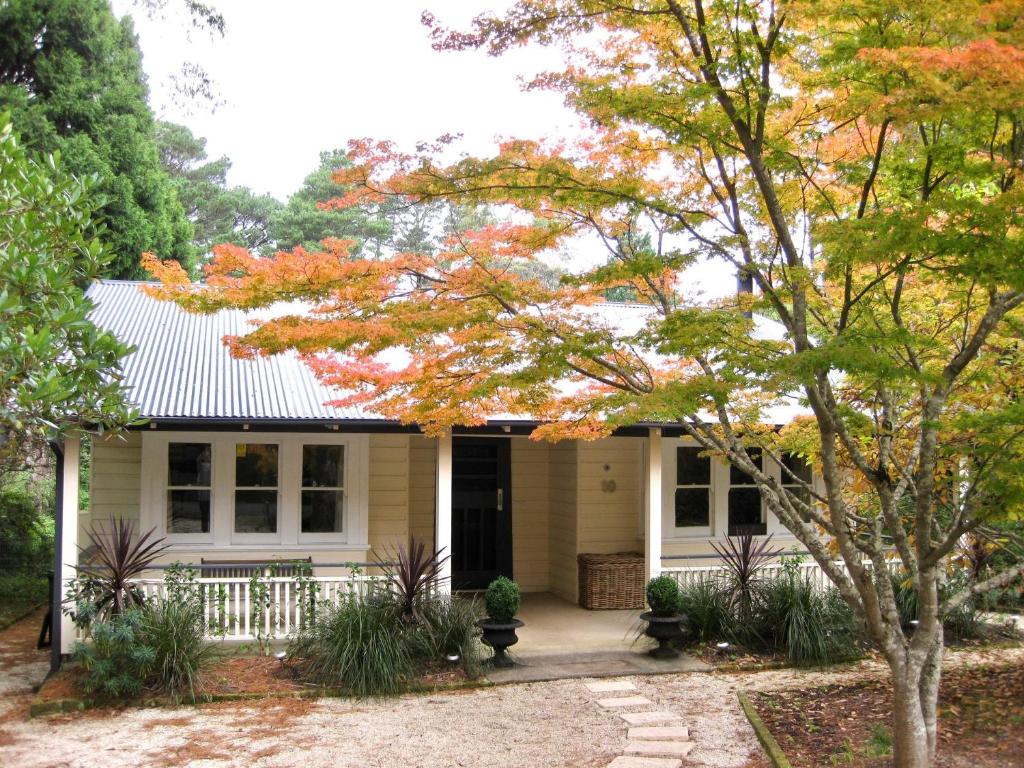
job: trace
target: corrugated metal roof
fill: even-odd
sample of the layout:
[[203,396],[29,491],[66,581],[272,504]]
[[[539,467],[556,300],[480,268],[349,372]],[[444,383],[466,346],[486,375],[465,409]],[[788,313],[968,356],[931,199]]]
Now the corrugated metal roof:
[[96,305],[90,317],[98,326],[114,333],[123,342],[137,347],[122,363],[131,399],[145,418],[300,419],[348,420],[377,419],[375,415],[355,407],[337,408],[323,404],[343,394],[320,384],[311,371],[292,353],[239,361],[231,357],[222,340],[224,336],[243,334],[253,329],[249,321],[258,315],[231,310],[209,315],[190,314],[171,302],[157,301],[140,291],[141,282],[104,281],[94,283],[86,293]]
[[[229,309],[210,315],[189,314],[172,302],[157,301],[142,292],[140,282],[107,280],[94,283],[86,293],[96,305],[90,317],[100,327],[113,332],[122,342],[136,346],[136,351],[125,358],[123,366],[130,397],[145,419],[174,419],[384,421],[374,413],[357,407],[336,408],[324,404],[345,396],[343,391],[323,386],[293,352],[247,360],[233,359],[223,342],[223,336],[243,334],[253,329],[250,321],[288,312],[299,313],[301,307],[282,305],[277,312],[245,312]],[[580,308],[589,321],[626,334],[636,333],[650,318],[655,309],[647,305],[599,304]],[[762,416],[766,423],[783,424],[809,411],[796,393],[767,408]],[[758,338],[785,338],[782,324],[756,316],[754,334]],[[494,414],[492,423],[537,423],[526,415]],[[710,415],[699,414],[697,418],[710,419]],[[404,357],[396,350],[396,362]]]

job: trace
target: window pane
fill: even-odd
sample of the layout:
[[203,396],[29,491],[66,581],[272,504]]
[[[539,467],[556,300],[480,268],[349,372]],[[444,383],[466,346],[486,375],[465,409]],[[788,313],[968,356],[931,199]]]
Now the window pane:
[[278,483],[278,446],[274,444],[236,444],[236,487],[276,487]]
[[340,445],[303,445],[302,487],[344,487],[344,447]]
[[709,456],[701,456],[702,448],[696,447],[679,447],[677,450],[676,485],[705,485],[710,484],[710,472],[711,460]]
[[[753,479],[749,474],[734,465],[730,463],[730,485],[736,485],[753,484]],[[747,454],[759,469],[763,469],[761,452],[760,449],[748,449]]]
[[168,444],[168,486],[210,486],[211,468],[211,445],[207,443],[177,443],[173,442]]
[[277,490],[235,490],[235,531],[239,533],[273,533],[277,531]]
[[729,490],[728,501],[728,519],[729,535],[733,536],[745,534],[762,535],[766,532],[766,525],[762,522],[761,511],[761,494],[757,488],[734,488]]
[[210,529],[210,490],[169,490],[167,509],[168,510],[167,529],[168,533],[208,533]]
[[708,488],[677,488],[675,492],[675,527],[691,527],[696,526],[705,527],[709,525],[710,492]]
[[792,475],[793,475],[810,484],[812,476],[811,465],[801,457],[797,455],[789,453],[782,454],[782,464],[788,472],[784,470],[782,473],[782,483],[785,485],[795,485]]
[[303,533],[333,533],[342,532],[343,524],[344,492],[335,491],[316,491],[304,490],[301,494],[301,529]]

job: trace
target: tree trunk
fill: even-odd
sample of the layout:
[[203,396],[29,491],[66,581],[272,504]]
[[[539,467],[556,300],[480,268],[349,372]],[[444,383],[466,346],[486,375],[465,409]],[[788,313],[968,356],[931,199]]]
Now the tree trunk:
[[921,664],[909,658],[892,674],[893,692],[893,768],[930,768],[933,764],[937,745],[935,716],[942,651],[940,634],[936,641],[940,644],[936,650],[935,645]]

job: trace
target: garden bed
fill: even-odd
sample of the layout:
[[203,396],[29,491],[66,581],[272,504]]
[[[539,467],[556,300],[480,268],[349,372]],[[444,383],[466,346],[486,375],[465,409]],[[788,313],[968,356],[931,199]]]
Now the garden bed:
[[[891,736],[887,714],[890,708],[890,687],[887,681],[872,680],[849,684],[752,694],[751,698],[759,714],[795,768],[816,768],[820,766],[841,765],[856,768],[882,768],[891,764]],[[1024,764],[1024,666],[967,667],[949,671],[943,676],[939,706],[939,755],[935,768],[999,768]]]
[[[347,691],[308,684],[297,679],[291,666],[282,663],[272,656],[231,656],[216,660],[203,674],[203,683],[196,696],[198,702],[224,701],[273,697],[292,697],[347,696]],[[47,678],[32,703],[32,716],[102,707],[111,708],[169,706],[178,703],[159,691],[145,689],[137,697],[112,699],[89,694],[82,688],[82,670],[78,664],[65,664],[58,673]],[[425,671],[409,688],[409,692],[430,692],[483,685],[483,679],[471,680],[460,667],[439,664]]]

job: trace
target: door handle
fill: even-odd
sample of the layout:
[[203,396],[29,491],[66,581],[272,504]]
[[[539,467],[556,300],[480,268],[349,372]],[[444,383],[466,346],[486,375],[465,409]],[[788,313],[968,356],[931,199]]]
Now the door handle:
[[503,488],[497,488],[497,511],[503,511]]

